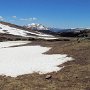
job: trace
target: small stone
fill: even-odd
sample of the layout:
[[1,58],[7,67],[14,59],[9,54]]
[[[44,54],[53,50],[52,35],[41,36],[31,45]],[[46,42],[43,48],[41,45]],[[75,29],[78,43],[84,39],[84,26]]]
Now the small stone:
[[76,78],[78,78],[77,76]]
[[51,79],[53,77],[50,75],[46,75],[45,79]]

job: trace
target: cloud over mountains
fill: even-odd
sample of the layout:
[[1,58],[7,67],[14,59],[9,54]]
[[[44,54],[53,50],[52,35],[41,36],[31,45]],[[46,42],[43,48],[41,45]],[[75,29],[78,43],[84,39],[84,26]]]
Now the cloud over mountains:
[[1,15],[0,17],[0,21],[3,21],[4,19]]

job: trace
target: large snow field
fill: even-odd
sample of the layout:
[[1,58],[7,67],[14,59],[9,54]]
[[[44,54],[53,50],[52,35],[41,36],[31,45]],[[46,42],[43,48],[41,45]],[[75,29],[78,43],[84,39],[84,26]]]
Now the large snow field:
[[[0,51],[0,75],[5,75],[15,77],[19,75],[26,74],[30,74],[36,72],[40,74],[45,74],[51,72],[56,71],[56,72],[62,69],[64,67],[59,67],[57,66],[65,62],[72,60],[72,58],[71,57],[67,57],[67,55],[63,54],[65,55],[55,54],[51,55],[43,54],[45,52],[49,50],[50,48],[38,46],[22,46],[20,47],[16,47],[2,48],[1,46]],[[8,43],[8,46],[11,46],[12,44],[13,43]],[[2,41],[3,45],[7,43],[8,42],[3,42]],[[15,41],[14,44],[15,46]]]

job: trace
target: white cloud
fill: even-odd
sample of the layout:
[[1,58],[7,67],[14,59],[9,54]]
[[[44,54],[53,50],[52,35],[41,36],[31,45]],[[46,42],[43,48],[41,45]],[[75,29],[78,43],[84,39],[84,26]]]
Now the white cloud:
[[17,16],[12,16],[12,18],[17,18]]
[[29,18],[29,20],[33,21],[38,19],[34,17],[33,17],[34,18]]
[[27,21],[34,21],[38,19],[34,17],[32,18],[22,18],[18,20]]
[[3,21],[4,19],[1,15],[0,17],[0,21]]
[[29,19],[23,18],[22,18],[19,20],[26,21]]
[[32,20],[37,20],[37,18],[33,17]]

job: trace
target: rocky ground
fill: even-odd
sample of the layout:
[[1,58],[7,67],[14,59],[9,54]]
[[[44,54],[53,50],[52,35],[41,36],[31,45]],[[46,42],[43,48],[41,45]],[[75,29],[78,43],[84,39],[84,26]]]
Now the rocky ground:
[[84,40],[78,41],[80,42],[73,40],[69,41],[34,41],[27,45],[39,45],[47,47],[51,47],[53,48],[44,54],[68,54],[68,56],[70,56],[74,58],[74,60],[63,64],[64,68],[60,71],[46,74],[42,75],[36,74],[38,73],[23,75],[19,76],[15,78],[11,77],[8,77],[4,75],[2,76],[0,76],[0,90],[90,90],[90,40]]

